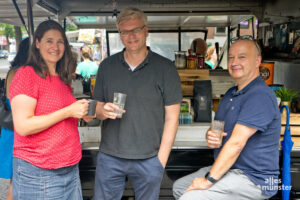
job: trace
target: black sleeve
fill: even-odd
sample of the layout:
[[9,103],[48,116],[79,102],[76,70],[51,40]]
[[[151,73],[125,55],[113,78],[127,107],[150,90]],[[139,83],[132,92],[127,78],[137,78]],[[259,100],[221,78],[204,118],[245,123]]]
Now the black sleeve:
[[165,106],[176,104],[181,102],[182,100],[182,92],[180,80],[178,73],[176,69],[176,68],[172,62],[169,62],[167,68],[167,69],[164,74],[164,94],[163,94]]
[[100,101],[101,102],[105,102],[104,93],[104,83],[105,81],[104,76],[105,78],[104,74],[105,68],[104,70],[105,62],[104,60],[100,65],[97,73],[95,86],[94,90],[94,94],[93,98],[96,100]]

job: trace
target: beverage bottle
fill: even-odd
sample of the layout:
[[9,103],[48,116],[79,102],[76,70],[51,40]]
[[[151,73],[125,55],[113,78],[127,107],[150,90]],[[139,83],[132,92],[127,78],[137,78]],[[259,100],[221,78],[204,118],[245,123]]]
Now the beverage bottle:
[[200,55],[198,55],[197,58],[197,69],[204,69],[205,67],[204,56]]
[[196,62],[197,58],[195,54],[196,53],[193,53],[192,49],[189,49],[188,51],[187,64],[187,68],[190,69],[196,69]]

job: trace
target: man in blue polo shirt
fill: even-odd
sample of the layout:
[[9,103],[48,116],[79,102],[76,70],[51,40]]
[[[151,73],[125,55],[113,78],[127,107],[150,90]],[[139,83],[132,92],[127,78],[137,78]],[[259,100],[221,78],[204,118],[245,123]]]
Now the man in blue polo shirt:
[[227,91],[219,106],[215,119],[225,121],[223,144],[219,145],[219,140],[213,132],[208,131],[206,136],[208,146],[215,149],[214,152],[215,161],[213,165],[208,167],[202,168],[196,172],[180,179],[175,182],[173,188],[174,198],[182,200],[215,200],[250,199],[257,200],[269,198],[277,193],[277,188],[279,169],[279,143],[281,124],[280,114],[274,93],[259,76],[259,66],[261,62],[261,58],[259,46],[253,40],[237,40],[230,48],[228,60],[228,69],[230,74],[237,84],[237,86],[232,88]]
[[[94,200],[121,200],[126,181],[127,176],[131,182],[135,193],[135,199],[140,200],[157,200],[159,195],[161,181],[168,158],[177,132],[180,104],[182,96],[179,76],[173,63],[169,60],[153,52],[146,45],[146,39],[148,35],[147,19],[145,14],[137,8],[128,8],[121,11],[117,18],[117,25],[120,35],[121,40],[125,47],[123,51],[107,58],[100,65],[96,80],[94,92],[94,98],[99,101],[96,110],[97,117],[103,121],[101,132],[101,138],[100,151],[97,158],[97,165],[95,181]],[[113,102],[114,92],[126,93],[126,97],[125,110],[122,118],[116,118],[117,114],[112,111],[119,109]]]

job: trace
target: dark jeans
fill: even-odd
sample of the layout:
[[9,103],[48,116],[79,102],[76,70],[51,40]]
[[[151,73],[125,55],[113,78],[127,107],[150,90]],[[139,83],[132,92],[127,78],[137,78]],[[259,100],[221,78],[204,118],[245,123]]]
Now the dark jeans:
[[126,181],[126,176],[129,178],[133,186],[136,200],[157,200],[159,196],[161,182],[164,171],[163,167],[157,156],[151,158],[145,159],[124,159],[115,157],[99,152],[97,159],[97,165],[95,181],[94,198],[96,200],[116,200],[121,199],[125,187]]

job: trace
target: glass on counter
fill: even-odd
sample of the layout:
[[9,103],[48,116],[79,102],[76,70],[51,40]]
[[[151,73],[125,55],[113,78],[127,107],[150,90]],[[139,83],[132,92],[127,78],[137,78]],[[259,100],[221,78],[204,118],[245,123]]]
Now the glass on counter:
[[184,51],[177,51],[173,52],[175,53],[175,65],[177,69],[182,69],[186,68],[186,54],[185,56],[186,52]]

